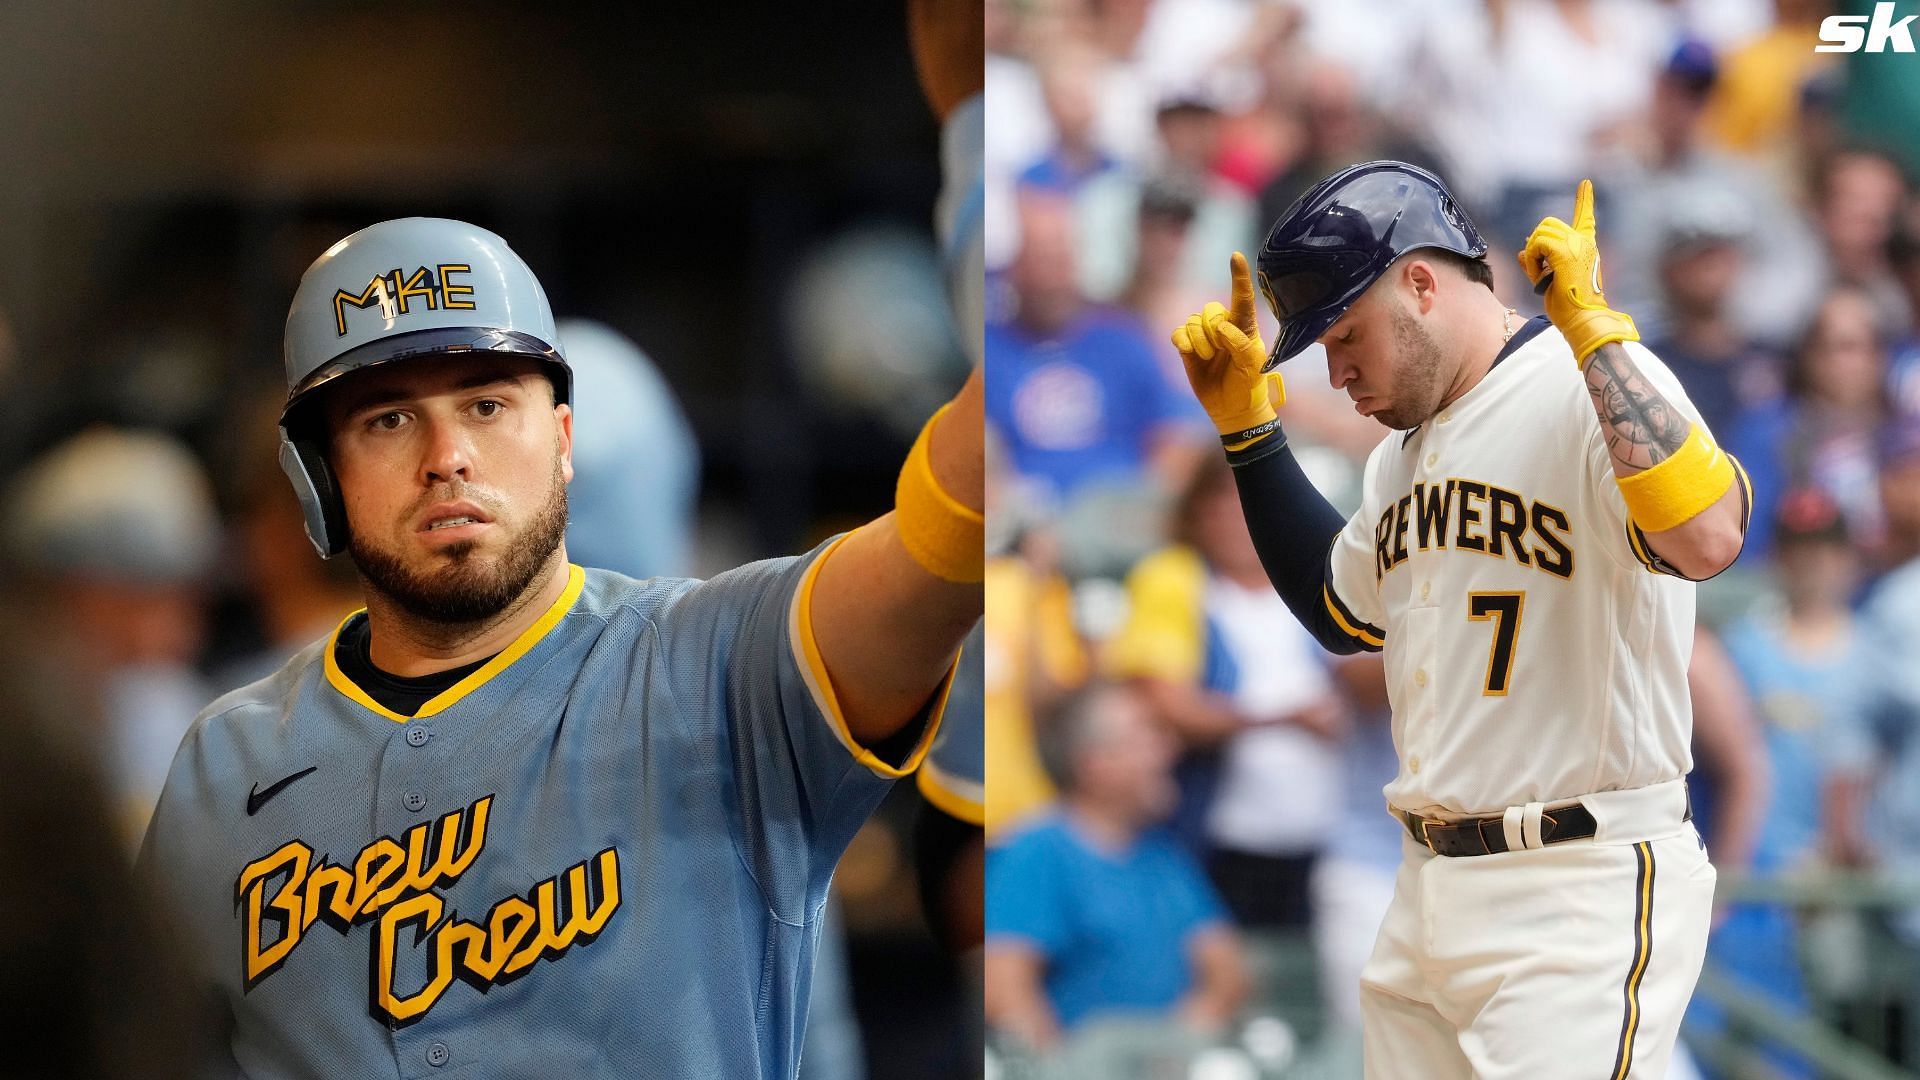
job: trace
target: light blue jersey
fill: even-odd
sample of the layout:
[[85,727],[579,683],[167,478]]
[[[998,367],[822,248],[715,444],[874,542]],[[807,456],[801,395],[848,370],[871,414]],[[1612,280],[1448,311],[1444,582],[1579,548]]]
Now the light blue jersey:
[[176,757],[141,858],[170,894],[209,980],[232,1009],[232,1054],[249,1077],[499,1077],[792,1078],[797,1070],[816,938],[834,864],[893,780],[917,766],[937,728],[943,685],[916,747],[896,769],[853,742],[811,641],[811,575],[830,543],[809,556],[752,563],[703,583],[572,568],[566,592],[538,622],[497,657],[407,718],[387,711],[340,672],[330,638],[307,648],[272,677],[220,699],[196,722]]
[[963,643],[946,710],[945,720],[918,773],[917,784],[925,799],[952,817],[978,827],[985,823],[984,730],[984,620],[977,622]]

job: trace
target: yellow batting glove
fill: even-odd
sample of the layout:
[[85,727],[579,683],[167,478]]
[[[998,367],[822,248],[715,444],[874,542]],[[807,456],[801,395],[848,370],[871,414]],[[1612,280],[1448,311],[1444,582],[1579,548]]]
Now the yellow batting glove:
[[1582,180],[1577,192],[1572,225],[1554,217],[1544,218],[1529,237],[1518,256],[1523,271],[1543,298],[1547,315],[1570,343],[1582,368],[1595,350],[1606,343],[1641,340],[1631,317],[1610,308],[1603,297],[1591,180]]
[[1231,309],[1213,301],[1173,332],[1172,342],[1180,354],[1193,391],[1214,422],[1228,451],[1244,449],[1271,435],[1278,428],[1275,406],[1284,402],[1284,387],[1278,372],[1263,373],[1267,353],[1256,322],[1252,277],[1244,255],[1236,251],[1232,257],[1233,288]]

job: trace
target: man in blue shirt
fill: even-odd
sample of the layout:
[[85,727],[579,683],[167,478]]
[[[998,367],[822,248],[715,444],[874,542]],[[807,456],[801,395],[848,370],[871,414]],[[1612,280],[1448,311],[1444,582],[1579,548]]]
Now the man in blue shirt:
[[1175,841],[1152,828],[1171,811],[1177,794],[1169,772],[1175,748],[1131,690],[1098,682],[1068,698],[1039,730],[1040,754],[1063,797],[1056,811],[1040,818],[988,855],[986,1010],[988,1023],[1042,1051],[1056,1046],[1062,1033],[1096,1016],[1117,1012],[1171,1014],[1198,1032],[1216,1031],[1230,1020],[1249,989],[1236,936],[1202,871]]
[[1089,306],[1078,291],[1071,203],[1057,194],[1028,190],[1020,200],[1022,249],[1009,274],[1019,301],[1013,319],[986,327],[987,417],[1008,452],[1014,471],[1048,489],[1047,495],[1064,500],[1085,484],[1103,479],[1131,487],[1155,473],[1165,485],[1195,459],[1199,414],[1161,369],[1141,327],[1121,312]]

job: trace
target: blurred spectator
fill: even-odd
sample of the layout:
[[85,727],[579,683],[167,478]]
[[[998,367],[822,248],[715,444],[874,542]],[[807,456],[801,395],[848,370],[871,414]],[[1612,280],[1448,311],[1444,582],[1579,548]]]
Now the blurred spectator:
[[203,582],[216,561],[219,533],[210,485],[192,455],[173,440],[158,434],[97,428],[79,434],[26,466],[13,491],[7,540],[49,649],[62,645],[80,667],[74,675],[100,685],[105,726],[96,743],[114,807],[113,817],[130,847],[139,843],[183,734],[213,695],[194,669],[206,633]]
[[1759,156],[1776,147],[1788,134],[1795,121],[1801,88],[1819,71],[1832,65],[1832,57],[1817,52],[1819,22],[1833,8],[1829,0],[1775,0],[1775,23],[1727,55],[1706,116],[1708,127],[1717,144],[1744,155]]
[[1143,560],[1129,576],[1130,620],[1108,649],[1110,673],[1136,680],[1154,715],[1192,749],[1181,771],[1184,823],[1206,858],[1208,872],[1238,924],[1247,927],[1306,931],[1310,923],[1309,883],[1321,842],[1338,826],[1342,772],[1338,743],[1346,718],[1326,668],[1326,657],[1291,614],[1268,580],[1248,533],[1231,472],[1222,457],[1209,456],[1184,491],[1174,517],[1174,545]]
[[[1824,744],[1827,752],[1826,825],[1829,850],[1840,865],[1867,868],[1897,880],[1911,881],[1920,875],[1920,666],[1914,662],[1920,655],[1920,421],[1906,420],[1892,426],[1882,439],[1880,478],[1892,550],[1906,559],[1878,582],[1858,615],[1852,658],[1837,686],[1830,729]],[[1886,957],[1907,972],[1905,1054],[1908,1065],[1915,1062],[1920,1019],[1911,1004],[1920,992],[1911,973],[1920,971],[1920,907],[1911,906],[1888,913],[1898,955]]]
[[[1181,324],[1190,313],[1203,307],[1212,295],[1187,283],[1179,274],[1189,249],[1189,231],[1204,195],[1198,184],[1180,174],[1166,174],[1149,179],[1141,190],[1136,223],[1137,253],[1131,278],[1116,299],[1118,304],[1135,315],[1149,332],[1163,326],[1170,329]],[[1158,350],[1168,382],[1179,385],[1185,377],[1172,350]]]
[[569,518],[566,538],[570,557],[582,565],[610,569],[637,578],[693,574],[690,550],[699,485],[699,445],[677,397],[651,359],[623,334],[600,322],[565,318],[556,325],[575,379],[574,479],[568,486]]
[[1437,169],[1432,152],[1383,122],[1361,97],[1354,74],[1341,62],[1316,58],[1303,76],[1296,105],[1305,141],[1296,156],[1258,192],[1258,234],[1245,242],[1257,242],[1300,196],[1321,179],[1349,165],[1370,160],[1393,159]]
[[1154,357],[1155,344],[1135,321],[1120,313],[1091,306],[1083,299],[1075,278],[1076,243],[1069,204],[1060,196],[1030,191],[1021,196],[1022,246],[1010,275],[1019,305],[1014,319],[987,327],[986,362],[994,374],[987,387],[987,418],[1004,444],[1014,472],[1043,483],[1052,497],[1063,501],[1082,485],[1101,480],[1125,484],[1167,484],[1191,463],[1197,406],[1166,379]]
[[1045,54],[1039,69],[1040,84],[1053,134],[1052,146],[1019,174],[1019,184],[1072,195],[1090,179],[1116,167],[1117,162],[1096,143],[1094,128],[1100,60],[1090,48],[1072,44]]
[[1055,1047],[1063,1034],[1095,1016],[1116,1013],[1172,1014],[1195,1029],[1217,1032],[1234,1016],[1249,988],[1236,937],[1198,866],[1175,842],[1152,829],[1171,809],[1176,795],[1170,775],[1173,741],[1159,730],[1139,696],[1121,686],[1095,683],[1063,701],[1041,729],[1041,753],[1063,798],[1058,811],[1034,823],[989,855],[986,963],[986,1011],[990,1024],[1040,1051]]
[[1891,329],[1906,327],[1909,317],[1906,301],[1893,273],[1888,255],[1899,211],[1907,195],[1907,185],[1897,165],[1879,153],[1858,149],[1839,152],[1821,165],[1814,193],[1816,218],[1825,247],[1831,280],[1860,289],[1872,300],[1880,327]]
[[1735,320],[1728,301],[1741,274],[1750,227],[1738,205],[1706,200],[1702,191],[1671,205],[1660,247],[1658,270],[1666,317],[1658,334],[1647,345],[1673,371],[1712,432],[1730,433],[1738,416],[1771,401],[1778,395],[1780,375],[1776,359],[1757,344]]
[[[1253,200],[1218,172],[1226,132],[1224,103],[1213,89],[1197,87],[1167,94],[1155,112],[1155,127],[1161,152],[1156,163],[1157,174],[1179,177],[1192,185],[1198,196],[1189,230],[1191,241],[1173,270],[1181,284],[1223,295],[1230,281],[1223,253],[1247,246],[1257,227]],[[1077,200],[1081,286],[1091,298],[1108,301],[1120,293],[1141,255],[1134,231],[1143,195],[1140,171],[1112,171],[1083,186]]]
[[[1920,874],[1920,666],[1913,662],[1920,653],[1920,421],[1906,420],[1891,426],[1881,439],[1880,481],[1891,541],[1889,548],[1905,559],[1876,583],[1859,613],[1854,638],[1856,645],[1834,701],[1833,723],[1826,744],[1832,773],[1828,784],[1830,846],[1842,864],[1880,866],[1897,873]],[[1914,911],[1902,922],[1910,940],[1920,944],[1920,911]]]
[[[1821,864],[1821,795],[1831,704],[1841,696],[1856,637],[1849,604],[1859,577],[1843,514],[1831,498],[1814,488],[1788,492],[1777,505],[1775,576],[1784,604],[1781,609],[1747,616],[1729,629],[1725,643],[1755,703],[1771,777],[1771,794],[1753,853],[1751,873],[1759,878],[1805,874]],[[1783,905],[1739,904],[1731,906],[1709,942],[1709,955],[1718,968],[1783,1007],[1803,1014],[1809,1006],[1798,960],[1798,915]],[[1773,1064],[1790,1075],[1805,1075],[1808,1067],[1791,1056],[1776,1052]],[[1708,1021],[1713,1010],[1696,1007],[1689,1021]]]
[[1052,557],[1041,552],[1052,543],[1044,532],[1036,531],[1025,538],[1022,553],[989,558],[984,581],[986,613],[982,644],[987,725],[985,736],[986,773],[992,780],[987,786],[985,826],[989,837],[996,841],[1051,800],[1055,793],[1037,753],[1033,716],[1086,678],[1087,660],[1072,623],[1070,590],[1051,565]]
[[1420,57],[1406,82],[1407,110],[1426,122],[1410,128],[1430,132],[1450,162],[1446,174],[1456,193],[1469,204],[1491,209],[1479,219],[1494,245],[1515,250],[1545,212],[1565,216],[1568,195],[1593,162],[1624,147],[1647,101],[1654,74],[1671,46],[1671,15],[1651,0],[1511,0],[1500,4],[1453,4],[1429,8]]
[[1888,394],[1890,406],[1898,416],[1920,417],[1920,219],[1910,208],[1908,221],[1896,229],[1888,244],[1888,264],[1905,298],[1909,311],[1915,313],[1916,318],[1890,351],[1888,366]]
[[1399,770],[1382,654],[1363,653],[1341,658],[1333,673],[1352,716],[1340,745],[1344,804],[1339,811],[1339,827],[1330,829],[1311,881],[1314,944],[1320,967],[1321,994],[1334,1027],[1352,1036],[1361,1026],[1360,973],[1369,957],[1392,898],[1407,836],[1403,824],[1388,812],[1382,790]]
[[1705,104],[1718,78],[1719,60],[1703,42],[1685,37],[1675,46],[1654,81],[1643,132],[1633,157],[1608,163],[1600,182],[1609,292],[1618,287],[1625,309],[1633,312],[1643,331],[1672,337],[1666,323],[1683,317],[1666,309],[1673,287],[1661,262],[1677,234],[1720,235],[1739,246],[1739,271],[1725,287],[1723,313],[1742,337],[1782,346],[1804,327],[1825,281],[1818,234],[1770,177],[1707,141],[1702,120]]
[[277,392],[258,400],[252,422],[239,425],[246,434],[237,437],[228,462],[232,469],[230,525],[239,565],[264,641],[246,655],[220,665],[211,676],[209,689],[216,695],[253,683],[273,673],[300,649],[329,634],[348,614],[364,605],[358,573],[350,558],[320,559],[306,534],[304,514],[276,459],[277,419],[285,399]]
[[1792,353],[1785,375],[1785,398],[1748,410],[1722,440],[1750,472],[1754,490],[1753,521],[1763,527],[1749,531],[1744,557],[1758,562],[1770,553],[1776,500],[1789,487],[1814,486],[1826,492],[1842,508],[1856,542],[1872,549],[1880,543],[1880,507],[1874,479],[1874,438],[1885,417],[1885,347],[1872,301],[1859,290],[1842,286],[1827,293],[1799,346]]
[[[4,722],[0,722],[0,759],[9,774],[0,788],[0,1006],[10,1036],[0,1066],[0,1077],[43,1080],[176,1080],[219,1075],[196,1068],[216,1053],[210,1004],[167,993],[178,958],[170,933],[170,915],[132,874],[125,851],[120,808],[108,794],[91,734],[100,724],[70,673],[48,668],[42,627],[31,627],[28,613],[8,608],[0,637],[0,699],[8,703]],[[22,661],[29,655],[44,666],[30,673]]]

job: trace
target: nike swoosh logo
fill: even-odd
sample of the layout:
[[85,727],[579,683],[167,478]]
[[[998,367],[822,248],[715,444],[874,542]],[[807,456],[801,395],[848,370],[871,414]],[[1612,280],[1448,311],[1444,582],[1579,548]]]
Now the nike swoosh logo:
[[250,789],[247,801],[247,815],[252,816],[271,799],[296,781],[317,770],[317,766],[302,770],[284,778],[262,791],[257,790],[257,783]]

